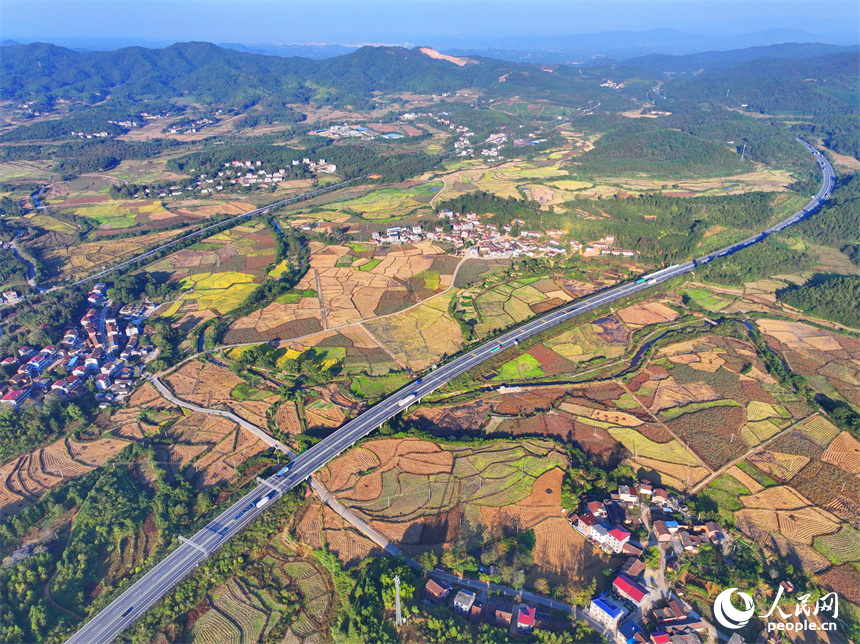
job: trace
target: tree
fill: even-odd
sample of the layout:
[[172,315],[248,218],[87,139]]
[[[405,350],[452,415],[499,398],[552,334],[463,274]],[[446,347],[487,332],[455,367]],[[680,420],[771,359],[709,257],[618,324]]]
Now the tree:
[[546,595],[550,592],[550,588],[548,583],[546,579],[540,577],[535,580],[533,585],[535,592]]
[[419,561],[426,569],[431,570],[438,564],[439,560],[438,556],[434,552],[430,551],[426,551],[419,556]]

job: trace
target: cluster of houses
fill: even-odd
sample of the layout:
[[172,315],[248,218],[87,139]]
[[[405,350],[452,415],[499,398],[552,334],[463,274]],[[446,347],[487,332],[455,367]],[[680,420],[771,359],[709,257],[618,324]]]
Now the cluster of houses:
[[459,589],[455,594],[451,587],[429,578],[422,592],[422,600],[429,605],[446,605],[454,612],[474,623],[486,622],[492,625],[510,629],[511,635],[528,635],[538,628],[557,630],[565,626],[553,620],[549,615],[538,612],[536,607],[524,603],[514,604],[500,602],[494,599],[484,602],[479,599],[475,592],[465,589]]
[[606,255],[630,257],[636,257],[636,252],[632,250],[614,248],[615,239],[615,235],[607,235],[595,241],[587,242],[584,244],[578,241],[571,241],[570,245],[573,252],[578,253],[586,257],[592,257],[602,255]]
[[626,644],[701,644],[702,640],[699,634],[708,630],[708,624],[678,599],[672,599],[667,602],[661,602],[662,606],[652,609],[647,615],[643,615],[642,625],[635,619],[625,620],[632,615],[625,591],[614,586],[611,592],[603,593],[592,600],[588,608],[589,616],[615,635],[616,641]]
[[398,244],[411,243],[425,239],[449,243],[460,250],[459,254],[471,257],[504,258],[522,256],[552,256],[566,252],[560,242],[550,239],[545,243],[532,243],[529,239],[545,237],[543,233],[531,231],[521,231],[518,238],[511,235],[514,226],[523,225],[523,221],[518,219],[500,229],[495,224],[482,223],[476,213],[467,213],[461,216],[444,208],[438,212],[439,219],[447,219],[451,229],[446,231],[446,226],[435,226],[431,231],[419,226],[406,227],[396,226],[389,227],[385,232],[372,233],[371,238],[376,242],[386,244]]
[[99,132],[88,133],[81,131],[70,131],[70,136],[82,139],[104,138],[109,136],[108,132],[103,131]]
[[[500,228],[493,224],[481,222],[477,213],[465,213],[461,215],[448,209],[441,209],[437,214],[440,219],[444,219],[451,229],[441,224],[425,230],[422,226],[390,226],[386,230],[372,233],[371,240],[383,244],[409,244],[425,239],[448,243],[460,250],[458,254],[470,257],[493,258],[534,257],[551,257],[569,253],[560,240],[569,233],[563,230],[532,231],[520,229],[526,223],[521,219],[514,219],[511,223]],[[570,241],[571,253],[589,257],[608,255],[635,257],[635,251],[614,248],[615,236],[607,235],[596,241],[588,242]]]
[[163,130],[165,133],[176,134],[195,133],[209,125],[215,124],[218,121],[204,117],[197,120],[187,119],[168,127]]
[[115,311],[105,299],[106,284],[97,284],[89,295],[88,302],[102,306],[89,308],[80,321],[80,327],[71,327],[64,330],[62,340],[58,346],[50,345],[39,350],[26,346],[20,347],[15,354],[0,361],[3,367],[17,366],[16,372],[0,390],[0,402],[17,407],[52,393],[71,400],[88,392],[86,382],[92,380],[96,390],[96,399],[101,403],[106,404],[130,394],[135,378],[134,364],[153,350],[153,346],[140,346],[140,326],[153,307],[149,305],[127,305]]
[[[247,188],[257,186],[275,186],[280,182],[288,180],[290,171],[285,168],[279,168],[275,170],[264,168],[264,163],[259,160],[253,160],[225,162],[224,169],[210,175],[200,174],[187,185],[183,186],[171,186],[167,189],[159,192],[153,191],[159,197],[178,197],[187,192],[204,195],[223,191],[231,186],[237,186]],[[333,174],[338,170],[336,164],[328,163],[323,158],[312,162],[308,157],[301,160],[296,159],[292,160],[292,167],[303,167],[311,173],[320,173]],[[150,196],[150,189],[146,188],[145,193]]]
[[[336,139],[354,138],[355,139],[373,139],[381,134],[367,127],[355,124],[351,125],[345,123],[341,125],[333,125],[327,128],[312,130],[310,134]],[[401,138],[404,136],[398,134],[396,138]],[[386,136],[385,138],[395,138]]]
[[[630,533],[622,525],[645,526],[640,514],[647,509],[650,516],[653,537],[659,543],[669,543],[677,552],[698,553],[700,544],[720,545],[725,537],[714,521],[696,525],[684,517],[679,499],[662,488],[654,486],[647,480],[641,480],[635,485],[621,485],[607,500],[585,500],[580,512],[569,516],[570,524],[596,546],[607,552],[628,555],[608,591],[593,598],[588,609],[589,615],[627,644],[693,644],[701,641],[697,635],[709,626],[679,600],[675,599],[660,607],[653,606],[657,593],[646,587],[642,579],[645,568],[640,544],[631,542]],[[639,617],[645,618],[650,612],[650,634],[639,623]]]

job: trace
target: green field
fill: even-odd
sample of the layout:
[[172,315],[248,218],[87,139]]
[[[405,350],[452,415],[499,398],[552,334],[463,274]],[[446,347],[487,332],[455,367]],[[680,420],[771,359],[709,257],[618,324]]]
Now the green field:
[[529,354],[525,353],[512,360],[505,363],[498,371],[499,375],[499,379],[508,380],[518,380],[539,378],[545,376],[539,361]]

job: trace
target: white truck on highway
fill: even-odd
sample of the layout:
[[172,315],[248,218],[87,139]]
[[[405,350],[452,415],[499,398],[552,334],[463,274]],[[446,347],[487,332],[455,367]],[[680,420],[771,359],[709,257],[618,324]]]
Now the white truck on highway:
[[403,398],[398,402],[398,406],[403,407],[408,404],[415,399],[415,394],[411,394]]

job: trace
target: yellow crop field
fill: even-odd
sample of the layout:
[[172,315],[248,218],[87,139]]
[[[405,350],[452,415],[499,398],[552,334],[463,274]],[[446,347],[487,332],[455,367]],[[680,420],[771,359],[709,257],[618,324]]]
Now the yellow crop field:
[[203,276],[199,275],[191,275],[184,278],[181,283],[183,289],[192,288],[203,290],[206,289],[225,289],[237,284],[249,283],[256,279],[254,275],[236,272],[223,272]]
[[609,434],[616,440],[622,443],[631,454],[636,454],[659,461],[684,465],[699,465],[698,461],[693,454],[685,449],[675,438],[667,443],[657,443],[652,441],[633,429],[625,427],[614,427],[608,429]]

